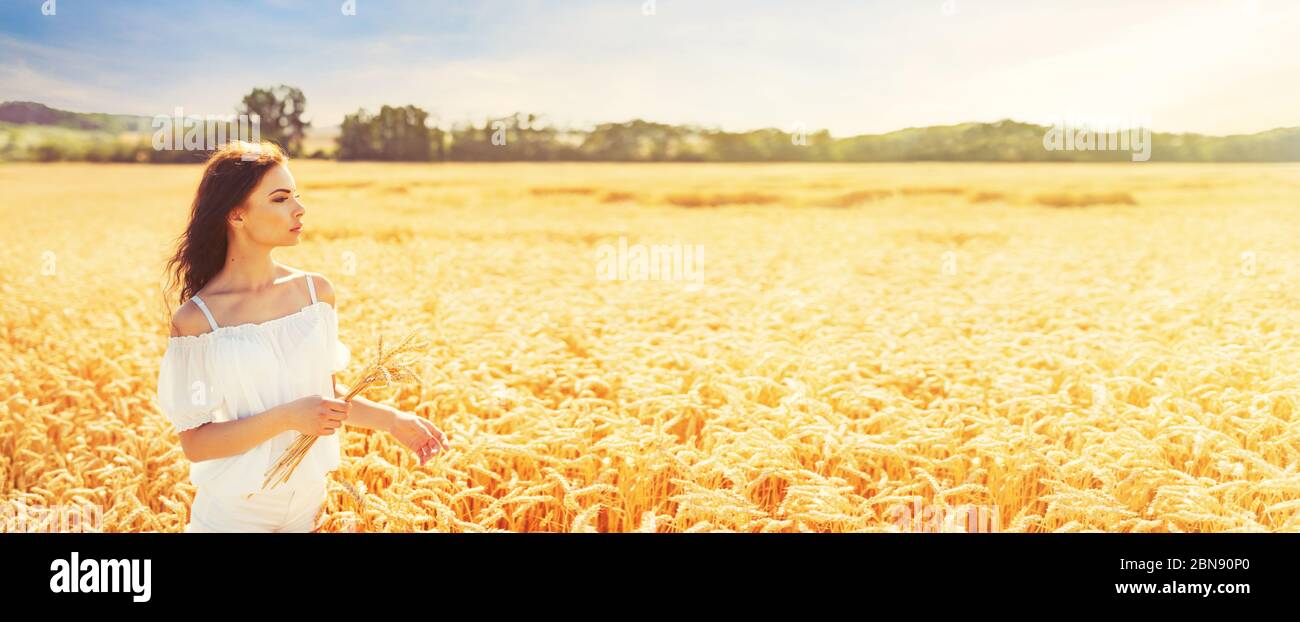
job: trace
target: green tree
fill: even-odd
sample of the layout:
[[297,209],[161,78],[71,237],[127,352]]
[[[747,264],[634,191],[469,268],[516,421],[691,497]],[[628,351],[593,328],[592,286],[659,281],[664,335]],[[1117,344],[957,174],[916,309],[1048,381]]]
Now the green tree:
[[358,109],[357,113],[346,115],[342,123],[340,134],[336,140],[338,146],[337,157],[341,160],[369,160],[376,159],[377,153],[377,142],[374,130],[373,116],[363,109]]
[[288,151],[290,155],[296,156],[301,153],[306,130],[311,124],[301,119],[306,105],[305,97],[299,88],[282,85],[270,88],[256,88],[243,98],[240,114],[259,114],[261,139],[275,142]]
[[376,116],[362,109],[353,114],[345,116],[337,142],[339,160],[432,161],[435,152],[441,154],[441,135],[428,126],[428,112],[412,105],[397,107],[384,105]]

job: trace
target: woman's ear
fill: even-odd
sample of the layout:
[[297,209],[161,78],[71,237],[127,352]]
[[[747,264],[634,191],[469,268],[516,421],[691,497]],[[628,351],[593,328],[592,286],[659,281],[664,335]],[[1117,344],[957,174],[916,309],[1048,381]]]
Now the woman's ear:
[[246,212],[246,207],[241,205],[231,209],[227,216],[228,223],[233,227],[242,227],[244,223],[244,216]]

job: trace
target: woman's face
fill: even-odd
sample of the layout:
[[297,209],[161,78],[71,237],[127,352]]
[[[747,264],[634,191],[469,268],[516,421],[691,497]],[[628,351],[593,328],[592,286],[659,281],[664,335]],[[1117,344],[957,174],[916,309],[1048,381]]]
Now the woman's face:
[[267,171],[243,204],[231,211],[230,222],[237,235],[242,235],[252,242],[267,246],[289,246],[298,244],[306,208],[299,200],[295,181],[286,164],[277,164]]

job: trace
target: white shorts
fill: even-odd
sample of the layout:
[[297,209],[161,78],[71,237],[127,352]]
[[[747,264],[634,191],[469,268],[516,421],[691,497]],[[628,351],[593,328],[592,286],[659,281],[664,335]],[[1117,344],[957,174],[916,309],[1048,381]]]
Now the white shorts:
[[327,478],[320,478],[318,486],[296,490],[281,486],[255,493],[250,497],[241,496],[227,497],[207,495],[202,489],[197,492],[191,510],[190,520],[185,529],[186,533],[237,533],[259,532],[304,533],[314,531],[323,509],[327,490]]

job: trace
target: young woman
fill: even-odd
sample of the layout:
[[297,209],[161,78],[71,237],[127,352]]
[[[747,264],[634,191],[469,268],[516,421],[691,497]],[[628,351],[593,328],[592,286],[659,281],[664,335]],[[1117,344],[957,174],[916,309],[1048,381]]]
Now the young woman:
[[[347,365],[351,354],[338,338],[335,289],[321,274],[300,271],[274,261],[271,255],[275,247],[298,245],[305,211],[284,153],[275,144],[233,142],[209,158],[192,204],[189,222],[168,265],[170,292],[180,283],[179,307],[172,316],[171,331],[158,380],[158,405],[177,430],[196,492],[187,532],[306,532],[315,530],[326,496],[327,474],[341,464],[339,433],[343,424],[386,431],[425,461],[449,447],[446,435],[426,419],[357,397],[349,403],[338,398],[348,390],[332,377]],[[301,433],[320,436],[288,480],[263,491],[266,473]]]

